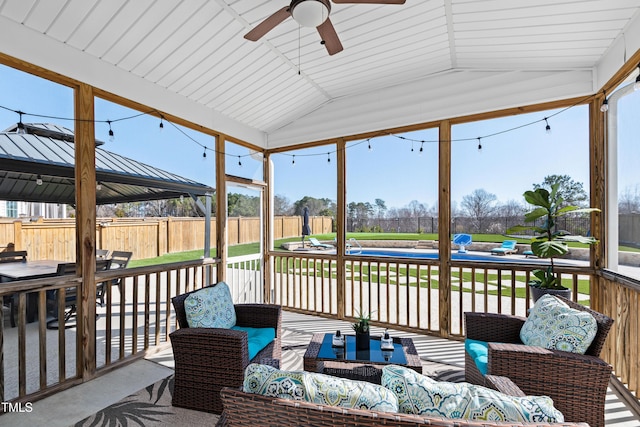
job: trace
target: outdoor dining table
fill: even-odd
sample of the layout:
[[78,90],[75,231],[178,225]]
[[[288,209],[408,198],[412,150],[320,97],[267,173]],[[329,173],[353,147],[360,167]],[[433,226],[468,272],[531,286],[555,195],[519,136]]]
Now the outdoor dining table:
[[[58,264],[66,262],[57,260],[32,260],[34,261],[0,263],[0,283],[10,282],[14,281],[56,276],[57,272]],[[31,322],[35,321],[37,313],[37,293],[28,293],[29,297],[27,303],[27,321]]]

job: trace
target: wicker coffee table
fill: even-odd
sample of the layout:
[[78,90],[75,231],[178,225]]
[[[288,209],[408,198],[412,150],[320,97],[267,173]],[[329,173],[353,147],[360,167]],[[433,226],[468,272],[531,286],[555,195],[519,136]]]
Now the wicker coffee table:
[[386,365],[392,364],[406,366],[422,374],[422,365],[413,342],[411,338],[393,338],[395,348],[393,352],[380,352],[380,337],[371,337],[371,349],[367,352],[355,351],[355,336],[345,336],[346,340],[345,352],[331,348],[331,342],[332,334],[315,333],[312,338],[304,356],[304,370],[379,384],[381,383],[382,368]]

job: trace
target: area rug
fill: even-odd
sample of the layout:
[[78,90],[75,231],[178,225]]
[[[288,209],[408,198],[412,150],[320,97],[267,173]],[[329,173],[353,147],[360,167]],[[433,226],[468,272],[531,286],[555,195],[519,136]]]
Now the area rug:
[[78,427],[119,427],[142,426],[146,427],[161,426],[201,426],[214,427],[220,417],[209,413],[174,407],[171,404],[174,380],[172,375],[149,386],[137,392],[75,424]]

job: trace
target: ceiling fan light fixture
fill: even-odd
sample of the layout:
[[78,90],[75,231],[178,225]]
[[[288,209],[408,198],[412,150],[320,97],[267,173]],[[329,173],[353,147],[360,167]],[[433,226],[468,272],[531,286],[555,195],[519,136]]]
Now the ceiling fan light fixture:
[[328,18],[331,6],[328,0],[294,0],[291,5],[290,10],[292,16],[295,21],[302,26],[315,28],[322,24]]

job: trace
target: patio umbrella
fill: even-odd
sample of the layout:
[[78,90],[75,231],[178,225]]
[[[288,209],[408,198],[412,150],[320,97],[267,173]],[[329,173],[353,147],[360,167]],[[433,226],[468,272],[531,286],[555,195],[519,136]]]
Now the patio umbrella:
[[304,248],[304,240],[305,236],[307,236],[311,234],[311,230],[309,224],[309,212],[307,207],[304,207],[303,212],[302,236],[302,248]]

